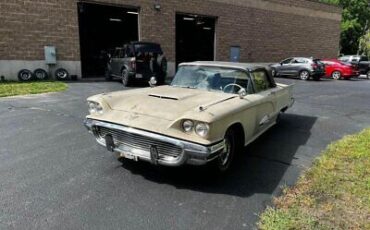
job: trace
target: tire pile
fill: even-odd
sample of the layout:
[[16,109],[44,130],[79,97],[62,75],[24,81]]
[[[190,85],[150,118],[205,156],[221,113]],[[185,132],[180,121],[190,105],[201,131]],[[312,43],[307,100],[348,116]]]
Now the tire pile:
[[[39,68],[37,70],[36,68],[33,72],[27,69],[23,69],[18,72],[18,77],[19,81],[24,81],[22,82],[37,80],[41,81],[50,79],[49,78],[49,75],[47,71],[43,69]],[[55,80],[56,79],[62,81],[69,80],[69,74],[67,70],[63,68],[58,68],[54,73]]]

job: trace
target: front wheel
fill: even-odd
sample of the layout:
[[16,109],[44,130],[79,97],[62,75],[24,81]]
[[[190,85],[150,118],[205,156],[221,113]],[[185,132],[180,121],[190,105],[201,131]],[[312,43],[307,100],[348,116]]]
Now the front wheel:
[[122,82],[123,86],[125,87],[129,86],[130,82],[129,73],[127,69],[123,69],[121,72]]
[[277,69],[273,68],[271,70],[272,77],[276,77],[276,70]]
[[229,169],[233,162],[237,149],[237,142],[235,134],[235,132],[231,129],[226,132],[225,137],[225,147],[221,154],[219,156],[215,161],[214,163],[217,170],[222,173],[227,171]]
[[340,71],[334,71],[332,74],[332,78],[335,80],[337,80],[341,79],[342,75]]
[[306,70],[304,70],[300,72],[299,77],[301,80],[308,80],[310,76],[309,72]]

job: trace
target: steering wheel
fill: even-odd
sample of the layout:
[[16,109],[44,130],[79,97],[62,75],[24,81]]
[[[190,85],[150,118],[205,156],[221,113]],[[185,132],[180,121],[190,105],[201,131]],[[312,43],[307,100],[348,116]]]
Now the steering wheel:
[[237,84],[233,83],[227,85],[223,88],[223,92],[227,93],[226,92],[226,90],[225,89],[232,86],[236,86],[240,88],[241,89],[243,89],[243,87]]

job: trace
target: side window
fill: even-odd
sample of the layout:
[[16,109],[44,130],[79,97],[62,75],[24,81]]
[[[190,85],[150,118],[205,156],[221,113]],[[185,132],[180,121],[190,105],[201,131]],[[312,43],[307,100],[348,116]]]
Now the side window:
[[252,73],[252,77],[254,82],[255,88],[256,93],[267,90],[270,88],[270,84],[269,80],[265,71],[257,71]]
[[294,59],[293,63],[299,63],[299,64],[303,63],[307,63],[307,60],[301,58],[297,58],[295,59]]
[[115,49],[114,51],[113,58],[118,58],[119,56],[119,54],[121,49]]
[[362,56],[360,60],[361,61],[369,61],[368,57],[366,56]]
[[124,55],[126,48],[123,49],[121,49],[119,54],[119,58],[124,58],[125,54]]
[[127,46],[126,50],[125,54],[126,52],[125,57],[134,57],[134,54],[132,46]]
[[293,58],[288,58],[290,59],[286,59],[281,62],[283,64],[288,64],[292,62]]

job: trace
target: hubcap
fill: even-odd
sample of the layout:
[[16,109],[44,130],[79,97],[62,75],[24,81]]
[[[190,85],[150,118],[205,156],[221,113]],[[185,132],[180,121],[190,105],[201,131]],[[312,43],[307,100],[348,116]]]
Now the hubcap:
[[65,78],[66,77],[66,73],[64,72],[58,72],[57,75],[59,78]]
[[225,142],[225,146],[223,151],[219,158],[220,160],[221,165],[223,165],[223,166],[227,164],[229,160],[231,148],[231,144],[229,139],[226,139]]
[[44,73],[40,72],[38,72],[37,74],[36,72],[36,77],[39,79],[43,79],[44,77]]
[[272,70],[272,75],[274,78],[275,74],[275,70]]
[[338,79],[340,78],[341,74],[338,72],[334,72],[333,75],[333,79],[339,80]]
[[309,76],[309,73],[307,71],[303,71],[302,73],[301,71],[300,78],[303,80],[307,80]]
[[22,75],[21,73],[22,79],[26,80],[30,79],[30,77],[31,75],[27,73],[22,73]]

